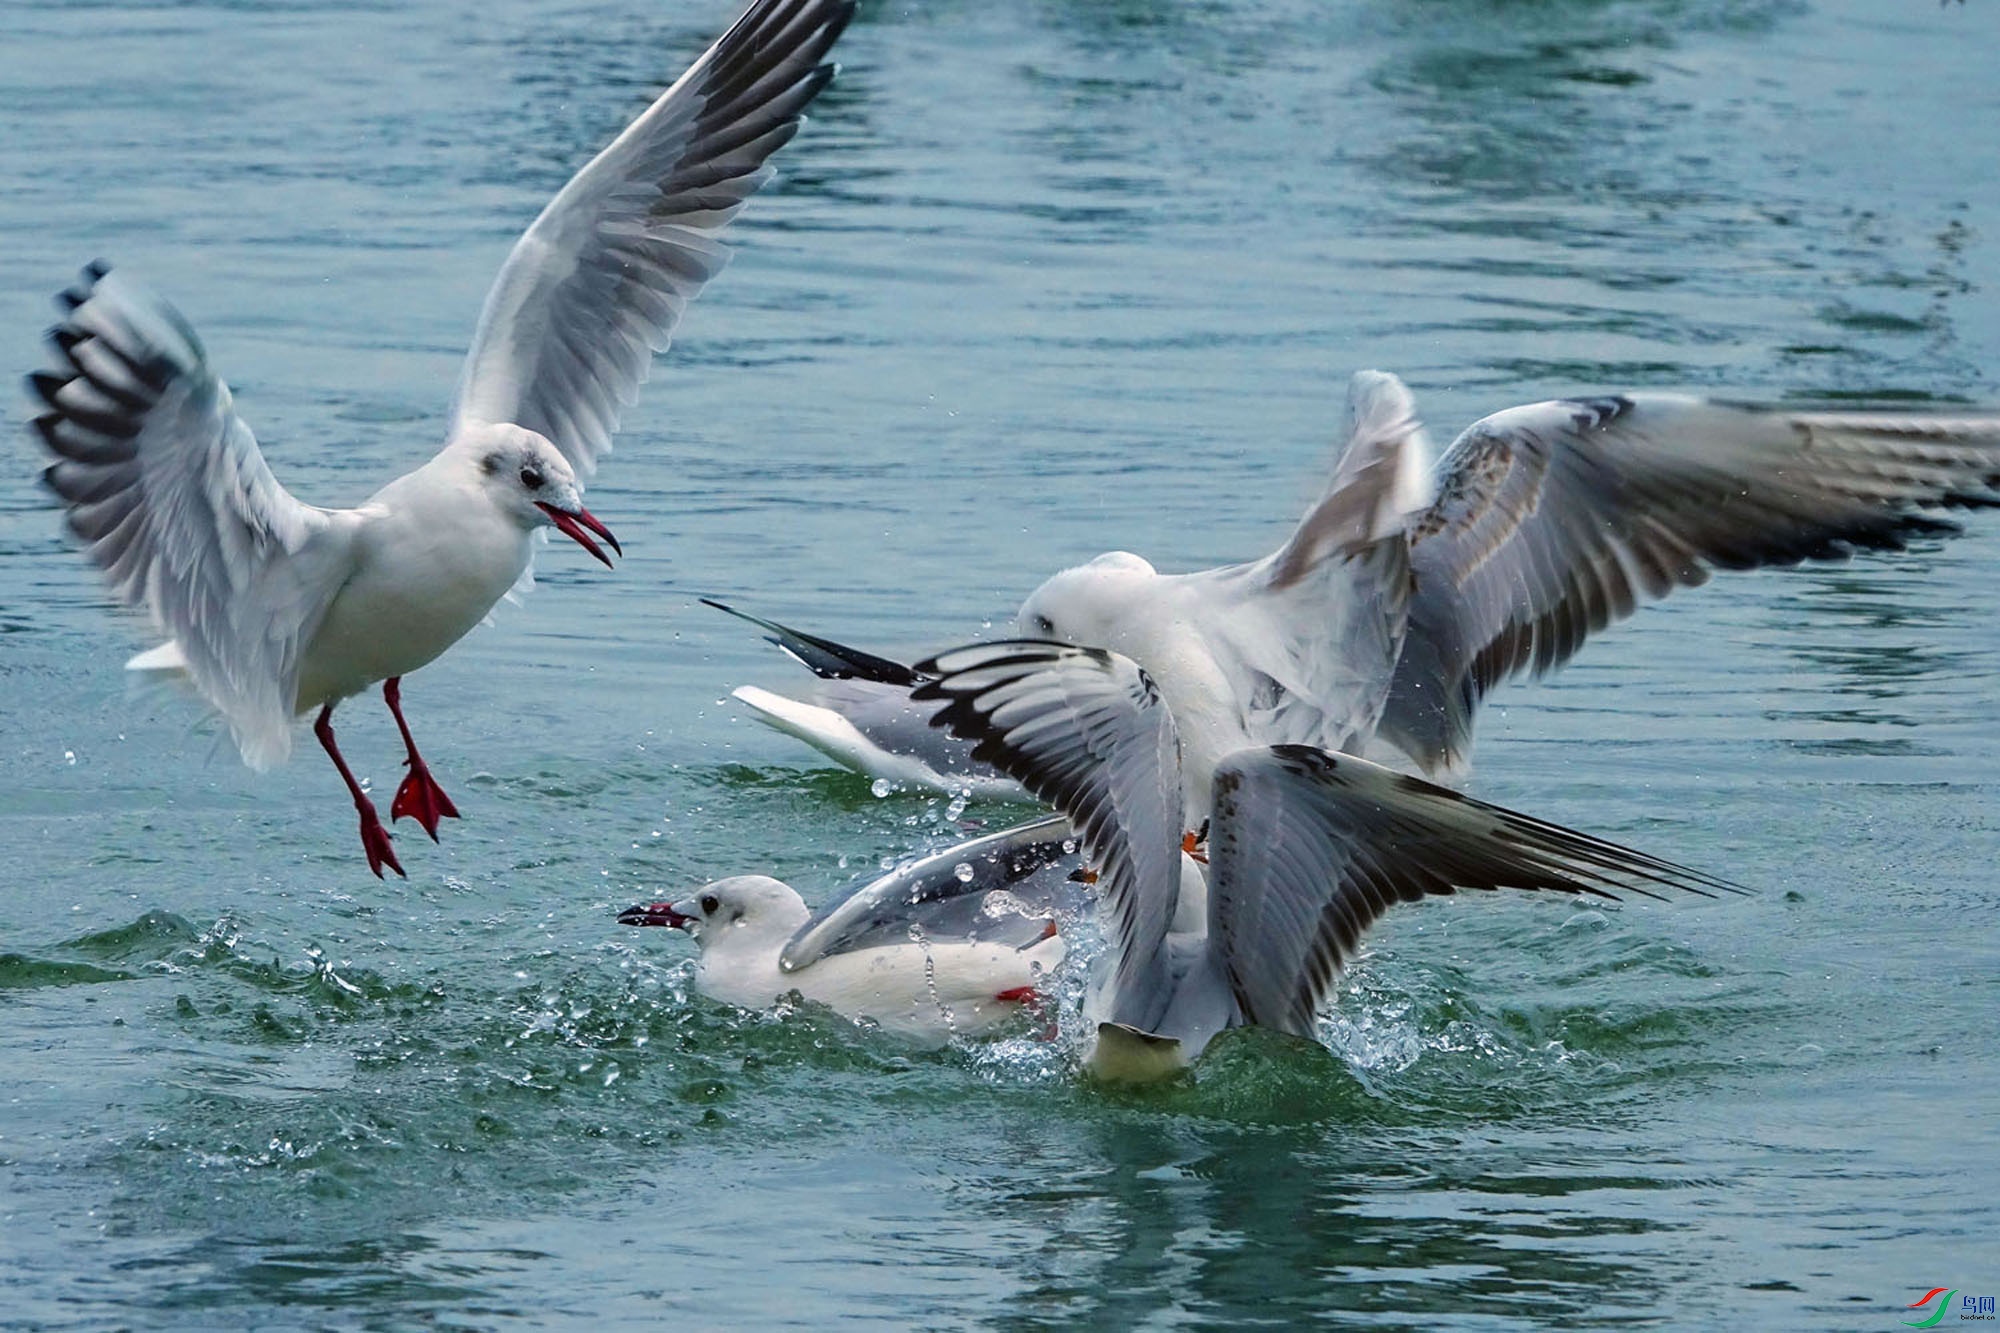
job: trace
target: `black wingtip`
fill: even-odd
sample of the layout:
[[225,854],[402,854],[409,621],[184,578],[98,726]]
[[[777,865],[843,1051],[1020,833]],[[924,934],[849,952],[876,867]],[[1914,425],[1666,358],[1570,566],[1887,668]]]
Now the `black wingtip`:
[[71,313],[89,300],[97,283],[112,271],[109,262],[101,258],[95,258],[83,266],[76,283],[57,293],[56,302],[65,315]]
[[821,679],[856,679],[894,686],[911,686],[920,679],[920,675],[900,662],[795,629],[736,609],[713,599],[701,597],[701,603],[768,631],[767,640],[789,654]]
[[59,365],[72,375],[82,373],[82,369],[74,354],[74,349],[87,338],[83,333],[66,325],[58,325],[47,330],[46,341]]
[[28,392],[46,406],[57,411],[61,410],[57,400],[57,393],[70,382],[70,377],[53,371],[37,370],[25,377]]

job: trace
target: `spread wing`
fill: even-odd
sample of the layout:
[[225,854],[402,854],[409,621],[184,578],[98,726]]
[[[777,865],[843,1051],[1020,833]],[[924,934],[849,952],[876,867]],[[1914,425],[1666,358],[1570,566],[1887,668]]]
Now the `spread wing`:
[[1062,816],[1050,816],[950,847],[859,886],[852,893],[819,909],[781,953],[780,966],[785,972],[805,967],[825,956],[877,946],[909,943],[913,926],[934,941],[995,940],[1026,948],[1043,939],[1056,916],[1079,902],[1068,874],[1078,865],[1077,839]]
[[804,108],[834,75],[821,61],[853,14],[854,0],[758,0],[689,70],[555,196],[512,250],[487,297],[457,392],[452,433],[463,421],[512,422],[547,436],[584,478],[610,446],[622,410],[634,401],[655,353],[665,350],[687,305],[725,264],[729,252],[716,238],[748,198],[771,177],[766,160],[797,132]]
[[1111,1019],[1153,1032],[1171,997],[1165,941],[1180,887],[1181,802],[1178,737],[1169,711],[1146,673],[1123,655],[1038,641],[1017,640],[961,647],[915,665],[916,674],[933,677],[912,692],[917,701],[946,701],[932,722],[976,743],[972,757],[992,764],[1068,817],[1095,869],[1115,961]]
[[194,685],[227,720],[246,762],[259,769],[282,761],[289,752],[299,657],[350,567],[355,517],[299,503],[277,482],[189,325],[176,310],[94,263],[60,299],[68,314],[49,334],[56,368],[31,375],[29,388],[49,409],[33,425],[56,459],[43,478],[65,505],[67,521],[121,603],[149,614],[156,628],[172,640]]
[[1364,370],[1350,381],[1344,446],[1329,484],[1280,549],[1260,561],[1161,580],[1178,605],[1161,613],[1199,627],[1211,657],[1232,681],[1247,738],[1262,743],[1294,742],[1345,750],[1372,735],[1402,643],[1410,579],[1405,531],[1413,515],[1430,502],[1432,453],[1406,388],[1394,375]]
[[1242,1010],[1250,1022],[1310,1038],[1317,1009],[1369,925],[1396,903],[1463,889],[1535,888],[1615,898],[1619,890],[1657,897],[1660,890],[1744,892],[1726,881],[1412,778],[1359,759],[1301,745],[1240,750],[1217,765],[1210,842],[1209,937]]
[[2000,415],[1941,416],[1763,410],[1682,396],[1638,394],[1611,398],[1546,402],[1498,412],[1468,428],[1443,458],[1438,498],[1412,528],[1413,591],[1407,633],[1382,726],[1383,734],[1428,768],[1460,763],[1470,745],[1473,713],[1486,690],[1516,672],[1544,673],[1569,659],[1588,635],[1631,613],[1639,602],[1706,581],[1710,571],[1843,558],[1860,549],[1901,549],[1912,537],[1958,530],[1936,514],[1944,508],[2000,505]]

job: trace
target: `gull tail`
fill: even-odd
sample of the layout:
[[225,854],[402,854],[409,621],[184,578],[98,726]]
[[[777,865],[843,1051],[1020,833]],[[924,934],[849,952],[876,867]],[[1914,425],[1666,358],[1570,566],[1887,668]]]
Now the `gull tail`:
[[1099,1024],[1096,1043],[1086,1062],[1089,1072],[1101,1081],[1121,1083],[1156,1082],[1173,1076],[1187,1068],[1189,1062],[1179,1039],[1143,1031],[1126,1023],[1104,1022]]
[[127,671],[149,675],[185,675],[188,667],[186,658],[178,643],[172,640],[135,655],[124,664]]

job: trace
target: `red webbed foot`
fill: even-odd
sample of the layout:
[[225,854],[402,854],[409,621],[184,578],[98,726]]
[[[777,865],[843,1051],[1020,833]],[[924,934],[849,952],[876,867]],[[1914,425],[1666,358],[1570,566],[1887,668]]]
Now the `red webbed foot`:
[[408,878],[393,851],[391,835],[381,822],[372,803],[360,808],[360,836],[371,871],[379,878],[383,878],[383,866],[386,865],[401,877]]
[[408,816],[415,819],[435,842],[438,838],[438,826],[442,818],[460,818],[459,813],[451,800],[437,783],[424,763],[419,758],[410,764],[411,770],[400,785],[392,801],[391,822]]

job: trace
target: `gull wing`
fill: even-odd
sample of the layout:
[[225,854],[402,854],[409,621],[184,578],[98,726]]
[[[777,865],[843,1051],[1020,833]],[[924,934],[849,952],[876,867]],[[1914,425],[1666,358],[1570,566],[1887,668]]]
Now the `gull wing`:
[[1161,580],[1173,607],[1161,612],[1200,628],[1212,657],[1234,684],[1246,737],[1261,743],[1306,743],[1332,749],[1349,749],[1372,735],[1402,644],[1410,581],[1406,528],[1431,499],[1432,452],[1406,387],[1393,375],[1363,370],[1350,380],[1344,446],[1329,484],[1280,549],[1259,561]]
[[1429,769],[1460,764],[1470,746],[1473,715],[1485,691],[1514,673],[1551,671],[1577,651],[1588,635],[1631,613],[1639,602],[1706,581],[1711,571],[1847,557],[1859,549],[1902,549],[1912,537],[1957,531],[1937,510],[2000,504],[2000,414],[1953,416],[1767,410],[1677,395],[1637,395],[1537,403],[1488,416],[1463,433],[1443,458],[1438,498],[1411,528],[1414,583],[1407,633],[1382,725],[1382,734]]
[[1256,567],[1267,589],[1280,592],[1310,578],[1332,558],[1358,553],[1370,544],[1402,534],[1409,516],[1432,502],[1431,450],[1407,388],[1394,374],[1363,370],[1351,377],[1346,415],[1345,446],[1324,494],[1301,520],[1284,546]]
[[453,405],[453,435],[465,421],[512,422],[548,437],[583,478],[610,447],[622,410],[634,401],[655,353],[665,350],[687,305],[726,262],[729,251],[715,239],[744,203],[772,174],[765,161],[798,131],[802,110],[832,78],[834,66],[820,63],[853,14],[855,0],[759,0],[657,100],[556,195],[513,248],[486,299]]
[[1040,641],[1016,640],[961,647],[915,665],[917,674],[935,677],[912,692],[917,701],[945,701],[932,722],[976,743],[973,758],[992,764],[1068,817],[1099,876],[1100,901],[1116,961],[1109,1019],[1153,1032],[1172,996],[1165,940],[1179,892],[1181,825],[1179,742],[1172,718],[1147,673],[1122,655]]
[[33,425],[57,461],[44,471],[44,482],[64,502],[68,527],[82,540],[119,602],[147,613],[157,629],[178,645],[180,661],[203,696],[225,717],[246,762],[260,769],[282,762],[289,752],[300,656],[351,566],[356,514],[305,506],[278,484],[189,324],[173,307],[115,276],[100,262],[59,298],[68,314],[49,334],[57,368],[30,376],[30,389],[48,409]]
[[909,667],[897,662],[752,615],[705,596],[699,599],[702,604],[766,630],[766,639],[824,680],[854,679],[896,686],[913,686],[920,679]]
[[1045,817],[945,849],[857,887],[851,894],[824,905],[787,945],[779,958],[782,971],[794,971],[824,957],[871,947],[910,943],[913,927],[933,941],[999,940],[1026,948],[1046,937],[1055,916],[1080,902],[1068,874],[1078,866],[1077,838],[1060,815]]
[[1248,1022],[1310,1038],[1317,1009],[1369,925],[1396,903],[1463,889],[1542,889],[1615,898],[1621,890],[1656,898],[1669,889],[1704,895],[1747,892],[1724,880],[1493,805],[1350,756],[1301,745],[1241,750],[1225,758],[1216,771],[1210,843],[1209,939]]
[[820,678],[808,702],[749,686],[739,687],[731,694],[754,711],[759,720],[802,741],[850,769],[904,785],[948,791],[965,790],[986,798],[1021,799],[1019,785],[972,761],[969,744],[928,725],[932,709],[911,701],[910,691],[921,678],[902,663],[749,614],[712,599],[702,598],[701,603],[766,630],[766,639]]

